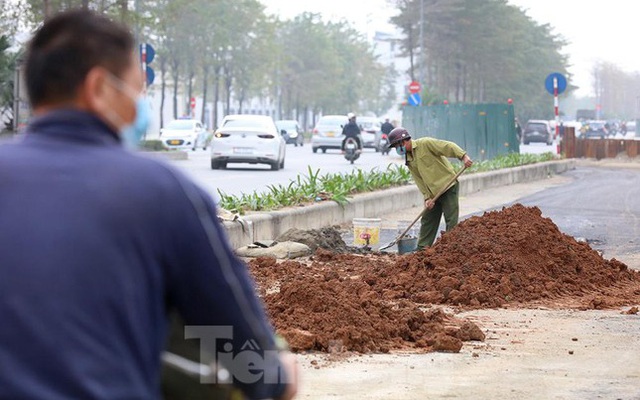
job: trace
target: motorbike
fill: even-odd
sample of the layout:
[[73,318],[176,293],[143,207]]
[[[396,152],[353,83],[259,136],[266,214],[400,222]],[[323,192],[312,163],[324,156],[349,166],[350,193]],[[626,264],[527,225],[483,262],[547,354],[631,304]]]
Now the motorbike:
[[387,146],[388,146],[388,139],[387,134],[382,134],[379,142],[379,146],[378,149],[382,156],[389,154],[390,150]]
[[360,157],[360,150],[358,149],[358,145],[355,139],[351,137],[345,138],[344,152],[344,156],[346,160],[350,161],[351,164]]

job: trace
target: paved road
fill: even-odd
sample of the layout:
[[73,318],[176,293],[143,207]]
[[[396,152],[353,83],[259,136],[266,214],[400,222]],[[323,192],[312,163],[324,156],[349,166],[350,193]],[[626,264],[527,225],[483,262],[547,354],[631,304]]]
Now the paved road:
[[565,174],[574,179],[571,183],[546,190],[519,200],[523,205],[538,206],[542,211],[544,216],[551,218],[563,232],[575,237],[585,238],[596,249],[603,250],[607,258],[623,258],[640,254],[640,192],[640,169],[619,169],[580,167]]
[[328,150],[326,154],[320,152],[313,154],[309,145],[297,147],[288,144],[285,162],[285,169],[277,171],[271,171],[269,165],[229,164],[227,170],[211,170],[209,152],[200,150],[189,151],[189,160],[183,161],[174,161],[173,163],[202,186],[210,193],[215,193],[218,188],[225,193],[237,195],[242,193],[261,192],[267,190],[268,185],[278,184],[287,185],[291,180],[295,180],[299,174],[307,175],[309,166],[314,172],[320,168],[321,174],[330,173],[347,173],[358,169],[369,170],[376,168],[383,170],[390,164],[402,162],[396,154],[383,156],[372,149],[365,149],[360,158],[352,165],[337,151]]
[[[389,164],[399,164],[403,162],[402,158],[394,153],[383,156],[371,149],[365,149],[361,157],[352,165],[337,151],[328,150],[326,154],[320,153],[312,153],[310,146],[296,147],[289,145],[287,149],[285,169],[278,171],[271,171],[269,165],[232,164],[225,170],[211,170],[209,152],[200,150],[189,151],[189,160],[176,161],[172,162],[210,193],[216,194],[218,188],[227,194],[238,195],[242,193],[262,192],[267,190],[267,186],[275,184],[287,185],[299,175],[308,175],[309,166],[314,172],[320,168],[321,174],[330,173],[348,173],[357,169],[370,170],[376,168],[383,170],[387,168]],[[548,146],[543,143],[535,143],[528,145],[522,145],[520,149],[522,153],[540,154],[546,152],[556,152],[556,145]]]

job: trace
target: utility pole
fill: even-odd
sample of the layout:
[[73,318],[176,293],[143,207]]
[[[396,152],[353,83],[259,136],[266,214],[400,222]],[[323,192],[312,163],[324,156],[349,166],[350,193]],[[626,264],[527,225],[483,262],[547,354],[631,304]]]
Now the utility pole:
[[22,81],[23,61],[20,56],[16,61],[14,75],[14,93],[13,116],[13,131],[14,133],[18,132],[21,122],[20,104],[22,95]]
[[139,48],[140,40],[140,34],[138,21],[139,9],[139,5],[138,0],[134,1],[135,22],[135,41],[137,45],[136,48]]
[[420,47],[420,60],[419,81],[423,88],[425,84],[424,79],[424,65],[425,61],[424,54],[424,13],[424,0],[420,0],[420,29],[419,33]]

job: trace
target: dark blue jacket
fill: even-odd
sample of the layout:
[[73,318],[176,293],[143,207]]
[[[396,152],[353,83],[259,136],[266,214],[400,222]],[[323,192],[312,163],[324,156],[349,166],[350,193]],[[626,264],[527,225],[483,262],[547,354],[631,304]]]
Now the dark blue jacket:
[[346,136],[347,137],[357,137],[361,134],[361,130],[357,123],[353,121],[349,121],[343,128],[342,135]]
[[[117,134],[91,114],[70,110],[51,112],[33,121],[22,140],[0,147],[0,399],[153,399],[159,397],[161,357],[166,341],[168,309],[175,307],[188,325],[233,326],[233,349],[237,352],[248,341],[264,350],[274,350],[273,335],[244,264],[234,256],[215,214],[215,208],[209,196],[170,167],[123,149]],[[279,396],[284,389],[283,384],[258,384],[242,386],[252,398]],[[279,362],[271,356],[265,369],[281,368]]]

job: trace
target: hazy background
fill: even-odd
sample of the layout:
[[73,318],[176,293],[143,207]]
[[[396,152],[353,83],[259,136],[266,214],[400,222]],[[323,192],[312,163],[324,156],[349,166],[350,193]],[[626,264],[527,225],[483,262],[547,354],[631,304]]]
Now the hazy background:
[[[580,88],[575,91],[576,96],[593,96],[592,79],[592,68],[597,61],[609,61],[627,72],[640,71],[640,52],[636,48],[635,41],[640,35],[640,21],[639,3],[632,0],[588,1],[580,0],[508,0],[508,3],[524,9],[530,17],[542,24],[550,23],[556,33],[562,35],[569,43],[563,51],[569,56],[571,66],[569,70],[573,76],[572,84]],[[354,27],[370,37],[377,31],[393,31],[394,27],[388,21],[389,17],[397,13],[387,0],[319,0],[260,0],[266,7],[267,12],[278,15],[285,20],[305,11],[321,13],[327,19],[344,19],[350,21]]]

